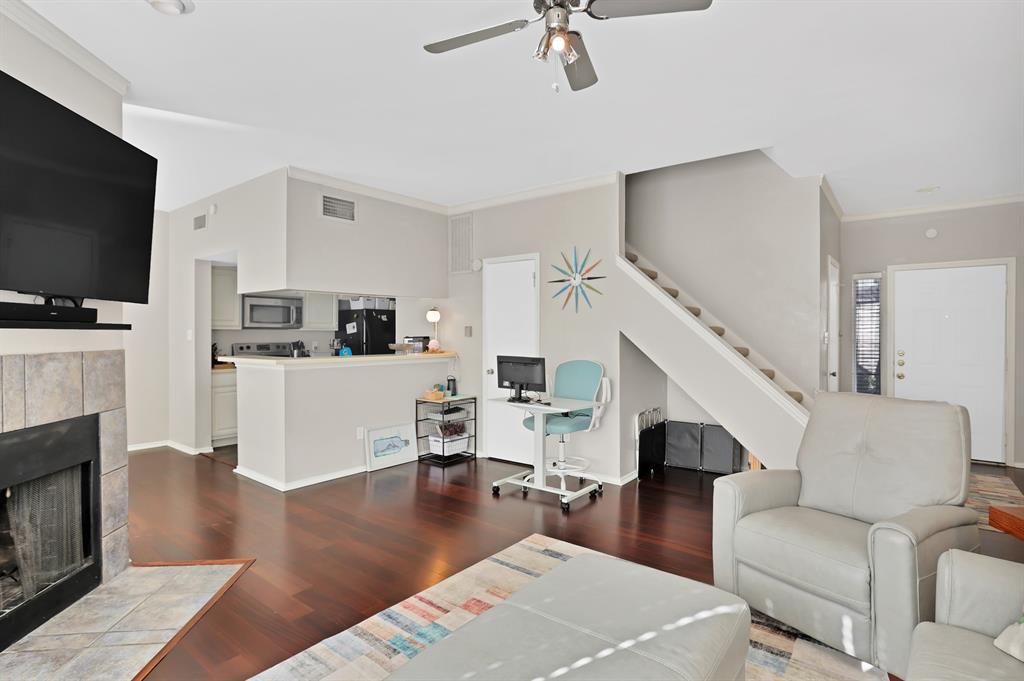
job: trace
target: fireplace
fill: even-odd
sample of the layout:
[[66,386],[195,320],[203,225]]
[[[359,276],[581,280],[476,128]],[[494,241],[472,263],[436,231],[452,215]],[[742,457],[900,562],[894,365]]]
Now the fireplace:
[[100,457],[99,416],[94,414],[0,434],[0,651],[100,584],[102,575]]

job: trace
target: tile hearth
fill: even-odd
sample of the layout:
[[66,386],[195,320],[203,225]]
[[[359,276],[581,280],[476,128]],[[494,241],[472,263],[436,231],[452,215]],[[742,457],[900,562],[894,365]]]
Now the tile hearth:
[[75,678],[112,681],[132,679],[243,565],[233,564],[145,567],[131,567],[85,596],[0,654],[0,678],[28,679]]

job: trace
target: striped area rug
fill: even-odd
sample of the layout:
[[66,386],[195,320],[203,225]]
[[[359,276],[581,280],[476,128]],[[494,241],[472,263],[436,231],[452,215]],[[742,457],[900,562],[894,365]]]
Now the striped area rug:
[[1003,506],[1024,506],[1024,496],[1013,481],[1005,475],[995,475],[972,473],[970,477],[968,498],[966,505],[979,513],[979,529],[1000,532],[1002,531],[992,527],[988,524],[988,509],[991,504]]
[[[538,534],[534,534],[494,555],[328,639],[321,642],[254,677],[259,681],[380,681],[422,650],[441,639],[558,565],[591,550]],[[808,681],[820,679],[870,679],[884,681],[887,676],[880,670],[825,646],[766,616],[755,611],[747,660],[746,678],[753,681]]]

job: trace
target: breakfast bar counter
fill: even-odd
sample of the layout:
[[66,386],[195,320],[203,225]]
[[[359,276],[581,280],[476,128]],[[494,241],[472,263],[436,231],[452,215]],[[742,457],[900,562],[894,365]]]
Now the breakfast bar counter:
[[449,352],[394,355],[292,357],[222,356],[217,360],[234,364],[237,372],[238,464],[235,473],[279,490],[286,491],[366,471],[365,431],[415,422],[414,400],[433,384],[444,383],[448,375],[456,373],[457,355]]

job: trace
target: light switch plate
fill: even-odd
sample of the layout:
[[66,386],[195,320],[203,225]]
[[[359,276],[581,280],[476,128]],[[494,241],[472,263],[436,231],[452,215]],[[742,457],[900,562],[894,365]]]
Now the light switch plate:
[[365,436],[365,428],[360,426],[356,428],[356,439],[359,440],[363,440]]
[[466,325],[464,328],[465,337],[472,337],[473,333],[473,327],[470,325]]

